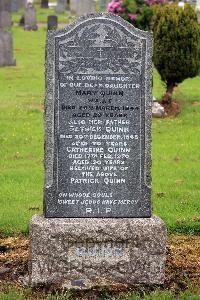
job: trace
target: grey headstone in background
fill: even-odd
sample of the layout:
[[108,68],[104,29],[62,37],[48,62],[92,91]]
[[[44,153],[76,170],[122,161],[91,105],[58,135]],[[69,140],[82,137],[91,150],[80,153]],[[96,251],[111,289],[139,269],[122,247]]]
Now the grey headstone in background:
[[111,0],[99,0],[99,3],[100,11],[107,11],[107,6],[110,1]]
[[27,4],[27,0],[11,0],[11,11],[13,12],[17,11],[21,9],[24,9],[25,8]]
[[0,31],[0,67],[16,65],[16,62],[14,58],[13,60],[13,48],[12,33],[10,32],[4,32],[1,28]]
[[57,4],[55,8],[55,11],[60,14],[65,12],[66,8],[66,0],[57,0]]
[[0,3],[0,11],[7,11],[11,12],[11,0],[1,0]]
[[32,3],[28,3],[25,10],[24,15],[24,30],[30,31],[33,30],[35,30],[33,31],[37,30],[36,12],[36,11]]
[[0,28],[5,29],[5,30],[10,28],[12,24],[11,13],[11,1],[9,0],[1,0],[0,3]]
[[12,25],[11,13],[8,11],[0,11],[0,28],[5,29],[3,30],[9,29]]
[[56,30],[58,25],[58,18],[57,16],[51,15],[52,16],[48,16],[47,26],[47,30]]
[[196,6],[197,18],[199,25],[200,23],[200,0],[197,0],[196,2]]
[[151,131],[152,97],[151,93],[152,71],[151,59],[152,55],[152,34],[137,29],[120,18],[110,14],[99,14],[81,18],[76,24],[69,26],[65,29],[47,34],[47,59],[46,80],[47,88],[45,108],[46,113],[45,146],[45,217],[117,217],[121,218],[132,217],[151,217]]
[[23,9],[26,8],[27,4],[28,4],[28,0],[18,0],[18,5],[19,9]]
[[70,0],[70,10],[71,12],[76,14],[79,1],[80,0]]
[[41,7],[44,8],[48,8],[49,6],[49,1],[47,0],[41,0]]
[[19,8],[18,4],[18,0],[11,0],[11,11],[14,12],[18,11]]
[[94,0],[87,0],[81,1],[79,0],[77,4],[77,7],[76,12],[77,16],[80,16],[92,13],[95,13],[96,11],[96,1]]
[[45,284],[50,285],[56,283],[57,286],[70,289],[88,289],[94,287],[116,286],[122,284],[127,285],[140,284],[160,284],[164,282],[166,251],[165,247],[166,243],[166,229],[163,221],[157,217],[138,219],[94,219],[90,218],[86,219],[46,219],[41,216],[33,216],[30,226],[31,254],[31,261],[29,268],[30,284],[32,287]]

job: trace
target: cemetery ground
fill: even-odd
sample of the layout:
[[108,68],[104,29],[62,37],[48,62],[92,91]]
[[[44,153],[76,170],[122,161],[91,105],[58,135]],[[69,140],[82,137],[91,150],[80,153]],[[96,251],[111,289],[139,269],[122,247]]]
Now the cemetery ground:
[[[0,69],[0,121],[0,131],[1,149],[0,160],[1,164],[0,231],[1,245],[0,252],[0,299],[43,299],[47,296],[48,292],[40,290],[21,289],[20,277],[27,272],[28,223],[32,215],[42,213],[43,179],[43,126],[44,92],[44,70],[45,28],[39,25],[39,30],[35,32],[26,32],[21,28],[13,27],[14,50],[17,66]],[[152,124],[153,134],[153,213],[158,215],[166,222],[168,230],[168,253],[166,277],[166,282],[159,292],[155,286],[152,290],[144,289],[136,290],[138,297],[134,296],[128,299],[139,299],[139,295],[145,295],[146,299],[174,299],[176,293],[182,299],[199,299],[200,240],[199,191],[199,182],[200,164],[199,153],[200,141],[199,137],[200,95],[200,76],[185,81],[175,90],[174,100],[181,105],[181,113],[175,118],[154,119]],[[110,297],[117,299],[119,292],[125,290],[124,286],[116,287],[111,291],[101,291],[86,295],[82,292],[70,294],[72,299],[89,297],[85,299],[106,299]],[[154,95],[157,99],[161,98],[164,89],[157,73],[154,71]],[[67,294],[58,296],[49,294],[49,299],[68,299]],[[126,299],[131,292],[127,293],[120,299]],[[181,290],[187,290],[181,294]]]
[[[62,23],[66,24],[70,22],[69,21],[73,20],[73,16],[67,11],[66,12],[61,14],[57,14],[53,8],[51,9],[46,9],[42,8],[38,5],[35,5],[35,6],[37,13],[37,22],[38,22],[40,26],[42,26],[46,25],[48,16],[51,15],[56,15],[58,18],[58,22],[62,24]],[[21,17],[23,13],[23,10],[19,10],[19,11],[13,13],[12,16],[12,20],[14,24],[18,24]]]

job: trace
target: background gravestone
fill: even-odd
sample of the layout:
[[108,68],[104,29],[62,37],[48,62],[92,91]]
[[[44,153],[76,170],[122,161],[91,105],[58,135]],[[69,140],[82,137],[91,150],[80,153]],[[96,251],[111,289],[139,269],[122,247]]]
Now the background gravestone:
[[92,13],[95,13],[96,11],[96,1],[94,0],[85,0],[83,1],[78,1],[76,9],[76,12],[77,16],[80,16]]
[[9,11],[10,13],[11,9],[11,0],[1,0],[0,3],[0,11]]
[[107,10],[107,6],[110,1],[111,0],[99,0],[99,3],[100,11],[106,11]]
[[200,24],[200,0],[197,0],[196,3],[197,19],[199,24]]
[[51,15],[53,16],[48,16],[47,26],[47,30],[56,30],[58,25],[58,20],[57,16]]
[[11,13],[7,11],[0,11],[0,27],[5,29],[5,30],[10,28],[12,26]]
[[18,0],[18,5],[19,9],[23,9],[26,8],[27,4],[28,4],[28,0]]
[[12,24],[11,15],[11,0],[1,0],[0,3],[0,28],[2,28],[6,29],[10,28]]
[[48,2],[50,1],[46,0],[41,0],[41,7],[43,8],[47,8],[49,7],[48,3],[49,4]]
[[18,4],[18,0],[11,0],[11,12],[15,12],[18,11],[19,7]]
[[16,65],[16,62],[14,58],[13,60],[13,47],[12,34],[11,32],[7,32],[3,31],[0,27],[0,67]]
[[29,273],[31,286],[55,283],[66,288],[87,288],[117,284],[132,284],[136,283],[155,284],[163,283],[164,279],[166,229],[162,220],[151,216],[151,117],[152,97],[151,93],[152,73],[152,52],[153,42],[151,33],[139,30],[115,15],[109,14],[98,14],[80,18],[76,23],[58,31],[47,31],[45,126],[45,179],[44,202],[45,216],[33,216],[30,225],[30,234],[31,240]]
[[33,31],[37,30],[36,12],[36,11],[32,3],[28,3],[25,10],[24,15],[24,30],[30,31],[33,30],[35,30]]
[[79,4],[79,0],[70,0],[70,10],[71,12],[76,14],[78,5]]
[[57,0],[57,4],[55,10],[56,12],[60,14],[65,12],[66,8],[66,0]]

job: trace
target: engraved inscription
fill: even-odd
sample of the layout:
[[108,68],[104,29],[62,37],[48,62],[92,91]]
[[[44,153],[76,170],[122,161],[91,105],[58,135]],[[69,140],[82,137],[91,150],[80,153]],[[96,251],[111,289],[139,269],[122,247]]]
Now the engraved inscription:
[[146,135],[145,112],[147,105],[146,100],[147,87],[145,82],[147,71],[145,67],[146,58],[147,34],[142,35],[134,29],[133,32],[117,22],[99,17],[86,20],[65,33],[55,34],[55,84],[54,93],[55,97],[54,110],[54,143],[53,186],[48,187],[48,195],[52,200],[54,207],[51,211],[50,216],[67,217],[130,217],[151,216],[150,187],[147,191],[146,180]]

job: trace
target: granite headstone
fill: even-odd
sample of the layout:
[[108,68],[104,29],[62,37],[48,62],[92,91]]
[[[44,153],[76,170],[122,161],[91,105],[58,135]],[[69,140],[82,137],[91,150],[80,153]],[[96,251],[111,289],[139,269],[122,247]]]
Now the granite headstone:
[[16,65],[16,62],[14,58],[13,57],[13,43],[12,34],[11,32],[7,32],[3,31],[0,27],[0,67]]
[[0,11],[6,11],[11,12],[11,0],[1,0],[0,3]]
[[51,16],[48,16],[47,26],[47,30],[56,30],[58,25],[58,17],[53,15],[49,15]]
[[196,5],[197,19],[198,23],[200,24],[200,0],[198,0],[196,1]]
[[19,7],[18,4],[18,0],[12,0],[11,3],[11,12],[15,12],[18,11]]
[[80,1],[76,0],[78,1],[77,4],[76,12],[77,16],[80,16],[92,13],[95,13],[96,11],[96,1],[94,0],[88,0]]
[[76,14],[78,5],[78,1],[80,0],[70,0],[70,11],[75,14]]
[[36,11],[32,3],[28,3],[25,10],[24,15],[24,30],[30,31],[34,30],[33,31],[37,30],[38,26],[37,28],[36,13]]
[[61,14],[65,12],[66,8],[66,0],[57,0],[57,4],[55,8],[56,13]]
[[[118,23],[99,18],[90,20],[78,26],[69,33],[65,31],[48,37],[48,45],[51,45],[55,40],[55,53],[48,60],[48,65],[53,62],[55,56],[55,80],[54,84],[56,98],[52,99],[52,95],[47,94],[46,137],[46,167],[45,212],[46,217],[151,217],[151,137],[150,122],[151,116],[150,71],[150,57],[152,49],[151,35],[145,32],[135,33],[125,29]],[[48,104],[48,97],[54,102]],[[50,65],[47,74],[51,74]],[[51,47],[47,46],[48,52]],[[50,78],[46,81],[50,83]],[[54,128],[53,132],[49,131]]]
[[49,6],[49,1],[47,0],[41,0],[41,7],[44,8],[48,8]]
[[18,0],[18,5],[19,9],[25,9],[28,3],[28,0]]
[[45,216],[33,216],[30,225],[30,249],[29,280],[31,286],[55,284],[65,288],[87,289],[96,286],[142,283],[149,284],[159,284],[164,282],[166,231],[165,225],[160,218],[151,216],[151,117],[152,97],[151,93],[152,73],[152,33],[140,31],[116,15],[101,13],[80,18],[77,22],[62,30],[47,32],[46,61],[45,139],[45,181],[44,200]]
[[12,25],[11,13],[7,11],[0,11],[0,28],[4,28],[5,30],[10,28]]
[[99,3],[100,11],[106,11],[107,10],[107,6],[110,1],[111,0],[99,0]]
[[0,3],[0,28],[6,29],[5,30],[10,28],[12,24],[11,13],[11,0],[1,0]]

